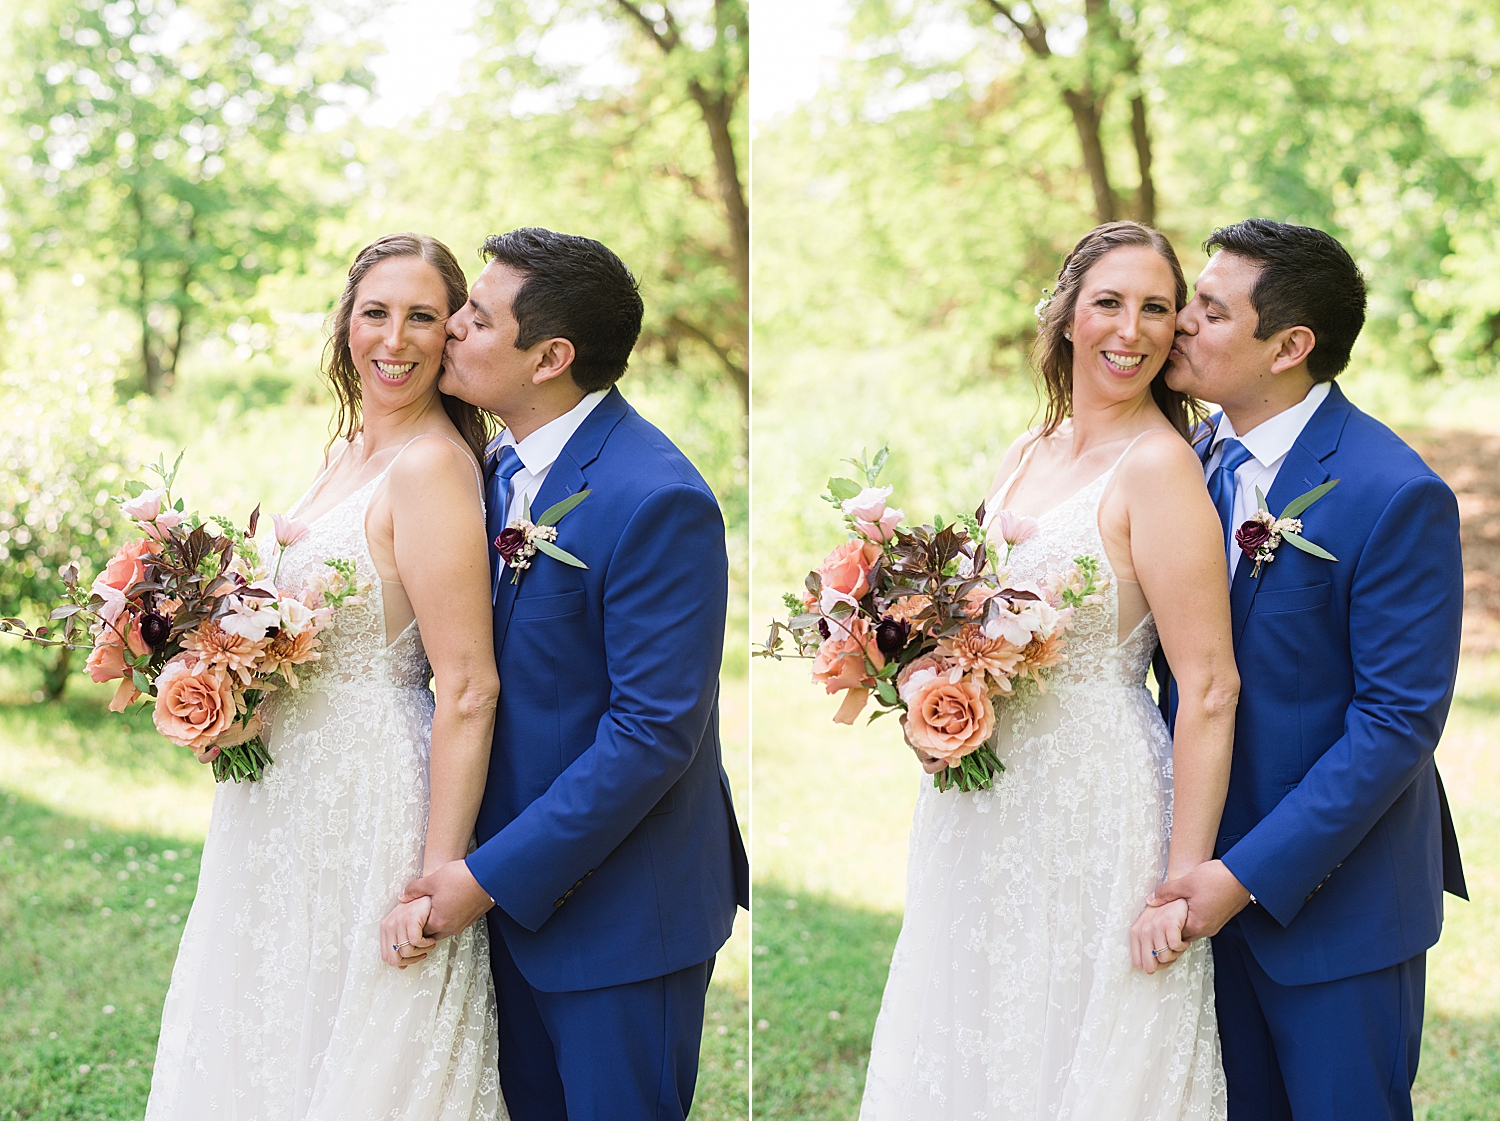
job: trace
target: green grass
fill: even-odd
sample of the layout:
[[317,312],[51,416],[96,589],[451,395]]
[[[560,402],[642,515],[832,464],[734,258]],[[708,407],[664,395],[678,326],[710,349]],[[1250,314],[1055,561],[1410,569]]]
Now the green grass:
[[[104,711],[111,691],[76,676],[62,705],[32,703],[37,671],[30,661],[13,653],[0,657],[0,927],[11,933],[8,968],[0,973],[0,1121],[128,1121],[144,1114],[162,1007],[182,926],[196,886],[200,848],[208,821],[213,782],[196,762],[153,732],[148,717],[120,718]],[[748,923],[742,915],[733,938],[720,954],[709,995],[694,1118],[725,1121],[748,1116]],[[747,789],[747,683],[731,677],[724,682],[723,721],[726,764],[736,791]]]

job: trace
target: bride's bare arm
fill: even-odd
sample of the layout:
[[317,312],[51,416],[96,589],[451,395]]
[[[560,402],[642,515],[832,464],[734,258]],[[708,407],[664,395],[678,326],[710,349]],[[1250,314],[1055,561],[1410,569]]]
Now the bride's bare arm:
[[485,785],[499,685],[493,651],[489,561],[475,469],[469,457],[445,439],[423,439],[412,444],[392,466],[388,490],[393,522],[394,553],[400,580],[412,605],[434,676],[436,705],[432,729],[430,811],[422,874],[466,855]]
[[1200,461],[1184,440],[1166,432],[1143,441],[1122,467],[1121,490],[1128,507],[1131,560],[1177,684],[1178,704],[1173,744],[1174,805],[1167,879],[1180,877],[1211,857],[1228,787],[1239,681],[1232,644],[1226,559],[1221,526],[1205,489]]

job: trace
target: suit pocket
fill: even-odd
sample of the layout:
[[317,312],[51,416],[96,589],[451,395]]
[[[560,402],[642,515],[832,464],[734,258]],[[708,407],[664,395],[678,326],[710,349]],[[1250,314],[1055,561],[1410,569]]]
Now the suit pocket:
[[585,606],[585,593],[580,589],[559,594],[518,599],[513,610],[513,620],[538,620],[559,618],[582,612]]
[[1326,582],[1321,584],[1296,588],[1260,591],[1256,596],[1252,608],[1253,613],[1260,615],[1267,614],[1296,612],[1313,610],[1331,603],[1331,583]]

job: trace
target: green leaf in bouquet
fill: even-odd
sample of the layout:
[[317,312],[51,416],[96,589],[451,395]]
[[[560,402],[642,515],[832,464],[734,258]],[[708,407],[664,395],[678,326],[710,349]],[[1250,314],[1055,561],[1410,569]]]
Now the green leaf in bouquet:
[[831,477],[828,482],[830,494],[836,499],[842,502],[854,498],[861,492],[862,488],[852,480],[840,477]]
[[868,718],[867,723],[872,723],[877,719],[890,713],[896,710],[889,708],[876,708]]
[[1337,561],[1336,557],[1321,547],[1290,531],[1282,531],[1281,536],[1287,542],[1300,550],[1322,559]]
[[889,705],[895,705],[899,703],[899,697],[896,690],[888,680],[877,679],[876,688],[879,697]]
[[811,595],[816,599],[821,597],[822,589],[822,582],[821,575],[816,571],[810,571],[805,581],[805,586]]
[[81,605],[73,604],[67,604],[54,609],[50,612],[49,617],[52,620],[60,620],[65,619],[77,613],[82,610]]
[[[1332,479],[1291,501],[1281,513],[1280,518],[1295,518],[1328,493],[1339,483],[1342,479]],[[1291,535],[1282,534],[1289,540]]]
[[537,538],[533,543],[539,552],[574,567],[587,569],[587,565],[572,554],[547,541]]
[[886,444],[876,454],[868,469],[867,477],[870,486],[874,486],[889,456],[889,448]]
[[564,516],[584,501],[593,491],[583,490],[560,501],[547,509],[539,518],[537,524],[546,526],[555,525]]
[[137,690],[144,694],[148,694],[151,688],[151,684],[144,674],[137,669],[132,672],[132,683]]
[[144,482],[132,480],[125,484],[124,489],[129,498],[133,499],[138,497],[148,488]]
[[784,593],[782,599],[783,604],[790,612],[797,613],[802,613],[804,605],[803,600],[791,593]]
[[[787,625],[791,630],[804,630],[816,627],[823,617],[814,613],[801,613],[791,618]],[[799,602],[798,609],[802,608]]]

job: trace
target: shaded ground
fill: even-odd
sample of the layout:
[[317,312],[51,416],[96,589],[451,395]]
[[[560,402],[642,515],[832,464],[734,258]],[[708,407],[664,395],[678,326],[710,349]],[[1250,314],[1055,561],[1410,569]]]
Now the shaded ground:
[[1402,436],[1455,491],[1459,503],[1465,576],[1465,647],[1480,652],[1500,652],[1500,435],[1460,430],[1424,429],[1403,431]]

